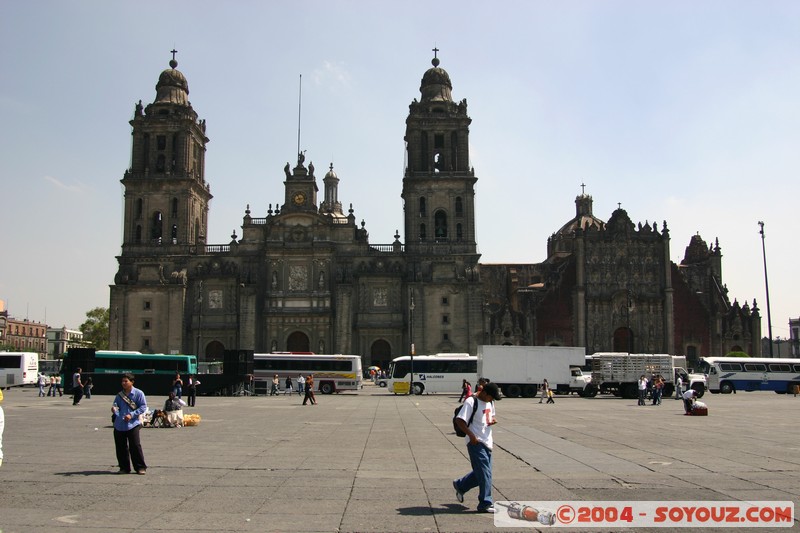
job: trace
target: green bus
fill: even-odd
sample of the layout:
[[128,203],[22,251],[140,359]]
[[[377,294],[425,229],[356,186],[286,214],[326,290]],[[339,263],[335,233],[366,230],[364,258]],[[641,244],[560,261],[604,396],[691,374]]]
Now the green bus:
[[84,365],[83,370],[95,375],[108,374],[121,374],[127,372],[135,374],[160,374],[173,375],[177,373],[184,374],[197,374],[197,359],[195,355],[148,354],[126,351],[96,351],[93,358],[87,355],[85,350],[81,350],[74,354],[70,351],[66,352],[63,359],[62,371],[65,375],[64,380],[68,377],[66,373],[79,366]]

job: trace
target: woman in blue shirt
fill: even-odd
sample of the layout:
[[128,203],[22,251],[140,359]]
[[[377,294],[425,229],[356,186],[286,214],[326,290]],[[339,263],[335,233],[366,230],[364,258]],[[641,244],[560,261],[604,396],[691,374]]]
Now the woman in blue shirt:
[[113,400],[112,411],[116,416],[114,423],[114,438],[120,474],[131,472],[131,462],[136,473],[142,475],[146,473],[147,466],[144,459],[139,433],[141,426],[140,418],[147,410],[146,398],[143,392],[133,386],[135,377],[131,374],[126,372],[121,379],[122,390]]

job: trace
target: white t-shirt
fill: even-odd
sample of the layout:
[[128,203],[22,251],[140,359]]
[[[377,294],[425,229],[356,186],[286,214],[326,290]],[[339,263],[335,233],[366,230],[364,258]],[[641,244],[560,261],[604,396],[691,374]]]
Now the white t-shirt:
[[638,385],[638,389],[641,390],[646,390],[647,388],[648,380],[645,378],[643,378],[639,380]]
[[687,391],[682,394],[683,399],[686,400],[690,400],[694,398],[695,391],[692,389],[688,389]]
[[[493,445],[492,430],[492,426],[488,424],[496,415],[494,402],[485,402],[477,398],[477,396],[473,396],[465,400],[458,417],[468,422],[475,406],[477,402],[477,410],[469,428],[476,437],[477,440],[482,443],[491,450]],[[469,445],[470,439],[468,434],[465,438],[465,442]]]

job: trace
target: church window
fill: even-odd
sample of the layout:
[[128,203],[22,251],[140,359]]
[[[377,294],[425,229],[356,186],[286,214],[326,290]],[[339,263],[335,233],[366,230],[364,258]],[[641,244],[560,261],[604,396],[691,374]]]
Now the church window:
[[425,216],[426,214],[426,200],[424,197],[420,197],[419,202],[419,208],[420,216]]
[[139,197],[136,201],[136,217],[137,219],[142,217],[143,211],[143,200]]
[[458,170],[458,135],[455,131],[451,133],[450,148],[450,155],[451,165],[453,170]]
[[165,158],[164,154],[159,154],[157,158],[156,169],[157,171],[161,172],[165,170]]
[[143,308],[144,306],[144,310],[150,310],[151,308],[151,303],[149,300],[145,300],[144,303]]
[[163,224],[162,215],[160,211],[156,211],[153,215],[151,229],[151,239],[160,241],[163,234]]
[[177,218],[178,214],[178,200],[177,198],[173,198],[171,204],[171,217],[173,218]]
[[448,297],[442,297],[442,302],[441,300],[442,305],[448,305]]
[[444,147],[444,135],[440,134],[435,134],[434,137],[434,148],[435,148],[439,149]]
[[441,169],[441,164],[440,153],[436,152],[438,153],[435,153],[433,159],[434,173],[439,173]]
[[425,241],[426,239],[426,226],[423,222],[423,224],[420,224],[419,237],[420,241]]
[[162,135],[158,135],[160,136],[157,136],[157,148],[160,152],[161,151],[165,150],[166,146],[166,136]]
[[458,218],[459,217],[463,216],[463,202],[461,197],[456,197],[455,202],[455,214]]
[[457,241],[462,241],[463,237],[462,226],[463,225],[459,223],[456,227],[456,237]]
[[149,350],[150,346],[150,339],[148,338],[144,338],[143,341],[143,347],[146,349],[144,350]]
[[447,333],[443,333],[443,341],[449,341],[449,334]]
[[448,236],[447,221],[447,216],[445,212],[440,210],[436,212],[434,217],[435,227],[435,238],[437,242],[442,242],[446,241]]
[[171,240],[172,244],[177,244],[177,238],[178,228],[176,224],[172,224],[171,235]]
[[145,320],[143,323],[143,329],[147,329],[146,330],[150,329],[150,322],[149,320]]
[[136,229],[135,242],[137,243],[141,243],[142,239],[142,229],[141,225],[137,225]]
[[442,315],[442,324],[449,324],[449,315]]

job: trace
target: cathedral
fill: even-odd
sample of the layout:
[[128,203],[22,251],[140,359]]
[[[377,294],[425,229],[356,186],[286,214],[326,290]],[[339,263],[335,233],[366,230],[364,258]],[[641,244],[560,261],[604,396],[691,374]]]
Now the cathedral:
[[[671,262],[667,224],[634,224],[624,209],[617,209],[606,223],[592,214],[592,198],[584,193],[576,198],[576,216],[548,238],[548,258],[541,264],[481,264],[476,241],[476,175],[469,158],[469,118],[466,99],[453,100],[451,79],[436,56],[422,78],[419,97],[412,100],[406,120],[406,165],[402,181],[405,243],[397,232],[391,244],[371,244],[364,223],[357,224],[352,206],[346,212],[338,196],[339,179],[332,165],[318,172],[302,151],[273,176],[284,181],[284,204],[268,208],[265,217],[253,217],[248,205],[241,224],[241,237],[234,232],[228,244],[207,244],[211,186],[205,175],[206,125],[189,103],[187,78],[178,70],[174,55],[169,67],[159,75],[154,102],[134,107],[131,162],[121,181],[124,188],[124,225],[119,267],[110,292],[110,345],[112,349],[197,354],[200,361],[221,361],[228,350],[361,354],[365,365],[384,365],[399,355],[450,352],[475,353],[481,344],[586,346],[587,352],[620,351],[684,354],[692,358],[736,351],[760,354],[760,318],[756,305],[730,303],[722,278],[720,244],[709,246],[698,235],[692,237],[681,264]],[[317,174],[323,172],[321,195]]]

